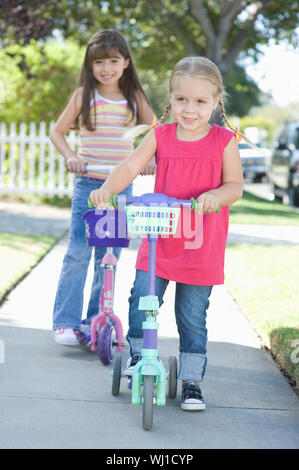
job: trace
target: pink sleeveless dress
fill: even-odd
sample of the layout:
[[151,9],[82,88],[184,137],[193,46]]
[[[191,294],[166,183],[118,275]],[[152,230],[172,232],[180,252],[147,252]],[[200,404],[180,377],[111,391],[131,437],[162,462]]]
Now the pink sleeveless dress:
[[[166,279],[182,283],[196,285],[211,285],[224,284],[224,256],[228,230],[229,216],[229,206],[221,208],[219,213],[199,215],[183,209],[176,234],[167,238],[159,238],[157,242],[156,261],[156,275]],[[179,141],[176,135],[177,122],[163,125],[155,127],[155,132],[157,144],[156,159],[157,168],[154,192],[161,193],[180,199],[196,198],[202,193],[209,190],[218,188],[222,183],[222,162],[224,149],[234,135],[230,130],[213,124],[207,136],[196,142]],[[139,249],[136,262],[136,269],[148,271],[148,242],[145,236]],[[201,223],[202,238],[199,232],[194,230]],[[179,239],[177,233],[182,235]]]

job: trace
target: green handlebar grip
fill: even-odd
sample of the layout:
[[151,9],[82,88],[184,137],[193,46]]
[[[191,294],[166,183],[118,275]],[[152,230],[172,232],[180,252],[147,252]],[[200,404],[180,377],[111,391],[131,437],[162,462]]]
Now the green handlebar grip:
[[[109,203],[115,207],[117,207],[117,205],[116,201],[117,195],[112,196],[109,200]],[[89,197],[88,199],[88,206],[89,208],[93,208],[94,206],[91,200],[90,199]]]
[[192,197],[191,198],[192,203],[191,208],[191,210],[196,210],[198,206],[198,201]]
[[111,196],[109,200],[109,203],[115,207],[116,208],[117,208],[116,197],[117,199],[118,195],[113,195],[115,196]]
[[[198,207],[199,203],[197,200],[192,197],[191,199],[192,203],[191,210],[195,210],[196,211]],[[221,204],[219,202],[219,205],[216,211],[216,213],[219,213],[221,208]]]

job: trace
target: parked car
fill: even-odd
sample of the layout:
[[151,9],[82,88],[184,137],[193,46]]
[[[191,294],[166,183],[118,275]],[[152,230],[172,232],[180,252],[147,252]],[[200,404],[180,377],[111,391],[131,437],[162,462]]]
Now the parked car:
[[275,141],[273,146],[273,150],[270,156],[267,172],[272,188],[273,192],[275,196],[283,199],[287,195],[290,205],[299,206],[299,121],[294,122],[289,122],[284,124]]
[[258,182],[263,180],[266,176],[267,165],[266,161],[268,157],[269,159],[270,150],[260,143],[255,143],[256,146],[260,148],[261,152],[253,148],[248,144],[243,141],[238,144],[239,148],[243,171],[244,179],[249,180],[253,182]]

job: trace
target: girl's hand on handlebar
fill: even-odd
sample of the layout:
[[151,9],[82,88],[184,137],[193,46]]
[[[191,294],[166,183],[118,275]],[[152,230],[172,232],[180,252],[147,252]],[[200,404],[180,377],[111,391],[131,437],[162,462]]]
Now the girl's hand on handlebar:
[[74,154],[69,157],[66,159],[67,169],[69,172],[76,173],[83,175],[85,174],[85,162],[75,154]]
[[211,192],[205,192],[207,193],[202,193],[198,198],[197,200],[199,204],[202,208],[202,213],[206,214],[215,213],[218,209],[219,211],[220,203],[220,199],[216,195]]
[[94,190],[91,192],[89,197],[94,206],[102,209],[105,208],[110,207],[108,208],[113,208],[113,207],[109,202],[110,199],[112,195],[108,190],[104,190],[101,188],[97,190]]

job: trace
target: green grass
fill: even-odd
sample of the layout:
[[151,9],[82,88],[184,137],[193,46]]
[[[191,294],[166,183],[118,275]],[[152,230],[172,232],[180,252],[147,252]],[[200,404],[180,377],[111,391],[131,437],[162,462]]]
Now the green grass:
[[42,236],[28,236],[16,234],[4,233],[0,233],[0,257],[1,261],[0,274],[0,303],[6,294],[26,275],[49,250],[58,239],[54,237]]
[[226,253],[226,262],[225,266],[226,276],[226,283],[234,297],[247,315],[250,321],[260,334],[266,347],[270,349],[282,369],[286,372],[295,385],[295,389],[299,392],[299,353],[298,349],[299,343],[299,295],[298,291],[299,281],[298,271],[299,261],[299,246],[286,246],[272,245],[266,246],[242,244],[238,245],[228,245]]
[[71,200],[68,196],[64,196],[60,197],[56,195],[50,197],[46,195],[40,196],[33,194],[29,194],[23,193],[25,194],[1,194],[1,200],[9,202],[16,202],[32,204],[44,204],[56,207],[65,208],[71,208]]
[[299,226],[299,209],[293,209],[277,201],[268,201],[255,196],[245,191],[244,190],[242,199],[230,207],[230,223],[235,224],[273,225],[288,225]]

